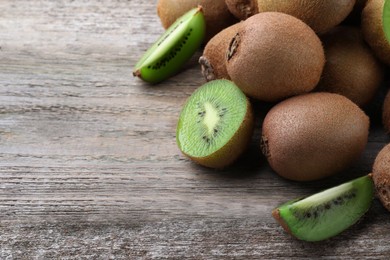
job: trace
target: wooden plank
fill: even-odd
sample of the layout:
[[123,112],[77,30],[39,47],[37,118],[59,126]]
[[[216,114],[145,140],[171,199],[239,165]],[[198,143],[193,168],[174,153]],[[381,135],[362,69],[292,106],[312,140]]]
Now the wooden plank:
[[2,0],[0,4],[0,244],[0,259],[50,259],[63,258],[76,259],[193,258],[202,259],[302,257],[355,258],[389,258],[390,222],[389,213],[376,201],[366,217],[358,224],[340,236],[322,243],[310,244],[298,241],[285,234],[272,218],[270,212],[278,204],[295,197],[302,196],[370,172],[376,154],[390,139],[378,125],[374,126],[370,135],[370,141],[363,156],[344,174],[310,184],[289,182],[280,178],[269,169],[259,150],[260,118],[265,112],[260,104],[256,104],[257,128],[251,147],[235,166],[223,171],[209,170],[191,163],[179,152],[175,142],[175,128],[181,107],[187,97],[204,82],[197,63],[198,53],[180,74],[157,86],[150,86],[130,76],[132,67],[145,50],[163,32],[155,11],[156,1],[124,0],[103,1],[99,0],[69,1],[29,0]]

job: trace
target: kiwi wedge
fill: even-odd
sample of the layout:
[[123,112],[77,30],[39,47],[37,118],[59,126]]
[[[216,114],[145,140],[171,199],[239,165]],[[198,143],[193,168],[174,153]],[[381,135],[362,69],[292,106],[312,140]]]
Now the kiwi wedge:
[[371,205],[374,197],[374,185],[371,176],[367,175],[356,179],[305,198],[292,200],[284,204],[273,210],[272,215],[281,225],[286,231],[300,240],[309,241],[319,241],[327,239],[340,233],[354,224],[367,212]]
[[205,36],[205,21],[202,10],[200,6],[191,10],[173,23],[161,37],[146,52],[135,66],[133,73],[134,76],[138,76],[145,81],[152,83],[158,83],[174,75],[182,68],[183,64],[189,60],[202,44]]
[[221,79],[208,82],[196,90],[188,99],[181,112],[177,127],[176,138],[179,149],[189,158],[202,165],[213,168],[222,168],[232,163],[242,154],[249,144],[253,132],[254,120],[251,105],[244,93],[232,82],[228,80]]
[[383,14],[383,26],[386,38],[390,43],[390,1],[388,0],[386,0],[384,5]]

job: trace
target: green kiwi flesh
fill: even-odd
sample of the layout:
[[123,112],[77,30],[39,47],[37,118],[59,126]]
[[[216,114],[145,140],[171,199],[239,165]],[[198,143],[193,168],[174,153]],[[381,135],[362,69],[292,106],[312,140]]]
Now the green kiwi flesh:
[[190,158],[202,165],[214,168],[222,168],[232,163],[245,149],[251,138],[253,130],[253,116],[250,104],[246,96],[233,82],[221,79],[208,82],[196,90],[188,99],[181,112],[177,127],[177,143],[181,151]]
[[305,198],[290,201],[273,210],[272,214],[286,231],[301,240],[313,242],[327,239],[340,233],[354,224],[367,212],[371,205],[374,195],[374,185],[371,176],[367,175],[321,192]]
[[390,1],[388,0],[386,0],[384,5],[383,14],[383,26],[386,38],[390,43]]
[[156,83],[160,82],[174,75],[182,68],[183,64],[189,60],[201,45],[205,36],[205,21],[201,7],[198,7],[191,10],[185,14],[174,23],[167,30],[146,52],[135,66],[133,73],[134,76],[137,76],[147,82]]

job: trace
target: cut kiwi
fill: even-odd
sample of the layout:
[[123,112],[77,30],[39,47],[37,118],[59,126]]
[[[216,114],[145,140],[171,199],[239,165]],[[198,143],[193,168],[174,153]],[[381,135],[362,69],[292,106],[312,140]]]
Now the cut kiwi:
[[310,241],[319,241],[327,239],[336,235],[347,229],[359,220],[367,211],[371,206],[374,195],[374,185],[371,176],[367,175],[348,182],[302,199],[295,199],[284,204],[273,210],[272,215],[282,226],[286,231],[301,240]]
[[202,165],[213,168],[222,168],[232,163],[241,155],[248,145],[253,132],[254,120],[251,106],[245,94],[232,82],[228,80],[221,79],[208,82],[193,93],[188,99],[181,112],[177,127],[177,143],[181,151],[187,156],[196,162]]
[[386,38],[390,43],[390,1],[388,0],[386,0],[384,5],[383,14],[383,26]]
[[168,29],[157,41],[151,48],[147,50],[145,54],[135,66],[133,73],[134,76],[138,76],[145,81],[152,83],[157,83],[162,81],[177,73],[182,68],[183,64],[190,59],[203,42],[205,35],[205,21],[201,6],[194,8],[181,17],[173,24]]

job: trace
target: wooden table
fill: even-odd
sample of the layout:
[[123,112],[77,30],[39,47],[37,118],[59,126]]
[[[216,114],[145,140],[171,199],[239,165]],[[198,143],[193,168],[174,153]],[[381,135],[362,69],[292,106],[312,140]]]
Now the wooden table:
[[[241,160],[232,167],[223,171],[210,170],[194,164],[182,156],[175,143],[175,129],[181,107],[187,97],[204,82],[197,61],[200,51],[180,74],[157,86],[152,86],[132,77],[131,72],[135,63],[143,53],[163,31],[155,10],[156,1],[126,0],[0,0],[0,259],[152,259],[167,258],[218,259],[316,258],[321,256],[331,258],[359,258],[390,259],[390,215],[376,199],[372,208],[361,222],[335,238],[319,243],[305,243],[292,238],[284,232],[271,216],[271,210],[280,203],[296,197],[309,194],[370,172],[375,155],[390,139],[379,126],[373,126],[365,153],[353,166],[342,174],[321,181],[309,183],[296,183],[282,179],[270,170],[259,150],[260,119],[251,147]],[[256,113],[259,119],[264,112],[262,105],[256,105]]]

